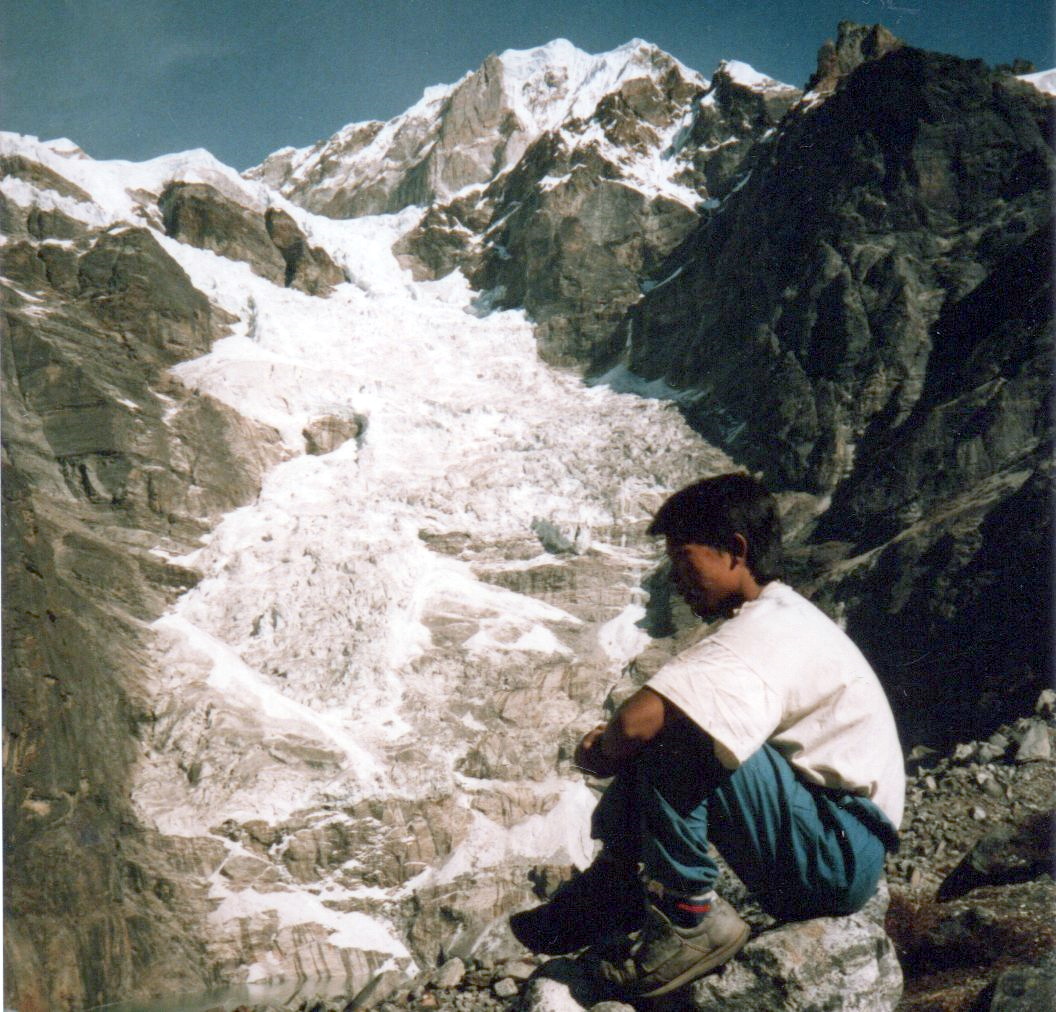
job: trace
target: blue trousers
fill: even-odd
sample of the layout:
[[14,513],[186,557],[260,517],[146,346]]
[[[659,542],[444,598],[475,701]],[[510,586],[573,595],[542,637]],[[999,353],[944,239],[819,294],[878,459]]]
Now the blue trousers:
[[848,914],[860,909],[873,894],[884,865],[885,851],[897,849],[897,832],[879,809],[866,799],[815,787],[804,782],[775,748],[765,745],[733,772],[725,769],[715,757],[712,740],[694,725],[681,722],[660,732],[610,784],[593,813],[592,834],[614,858],[644,866],[645,874],[673,890],[696,895],[712,888],[719,871],[707,848],[712,843],[768,912],[784,920]]

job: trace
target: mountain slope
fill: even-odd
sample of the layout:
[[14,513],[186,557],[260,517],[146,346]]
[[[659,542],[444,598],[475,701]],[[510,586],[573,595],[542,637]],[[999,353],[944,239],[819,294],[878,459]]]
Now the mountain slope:
[[[71,144],[0,135],[4,292],[6,990],[9,1004],[26,1009],[74,1006],[233,982],[345,975],[349,994],[383,968],[405,970],[494,941],[488,925],[590,852],[584,829],[594,794],[568,767],[575,739],[690,635],[688,617],[666,588],[644,524],[667,490],[733,464],[700,431],[778,486],[791,537],[793,579],[849,626],[883,673],[909,737],[949,738],[1027,711],[1049,669],[1051,579],[1033,560],[1051,558],[1049,374],[1052,337],[1048,205],[1052,105],[1035,89],[969,62],[908,49],[883,30],[844,25],[804,95],[731,60],[708,82],[643,42],[592,58],[565,43],[499,56],[388,124],[356,124],[310,150],[279,152],[246,179],[199,151],[136,164],[92,162]],[[605,373],[590,390],[546,361]]]
[[604,97],[621,91],[631,81],[671,78],[685,88],[703,90],[704,80],[663,52],[638,39],[601,56],[590,56],[561,39],[539,48],[490,56],[481,67],[454,85],[427,89],[420,102],[388,123],[353,124],[310,148],[279,150],[246,176],[263,180],[308,209],[337,218],[398,210],[412,204],[445,203],[464,188],[486,184],[513,168],[533,141],[569,121],[589,120]]

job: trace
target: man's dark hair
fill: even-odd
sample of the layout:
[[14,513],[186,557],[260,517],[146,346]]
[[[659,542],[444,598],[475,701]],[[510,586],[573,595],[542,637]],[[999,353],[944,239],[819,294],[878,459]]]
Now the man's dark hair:
[[736,551],[735,534],[742,534],[748,545],[747,564],[756,581],[763,584],[782,576],[781,525],[775,498],[764,486],[746,473],[732,473],[701,480],[676,492],[662,504],[648,530],[649,535],[665,536],[675,545],[700,544],[724,551]]

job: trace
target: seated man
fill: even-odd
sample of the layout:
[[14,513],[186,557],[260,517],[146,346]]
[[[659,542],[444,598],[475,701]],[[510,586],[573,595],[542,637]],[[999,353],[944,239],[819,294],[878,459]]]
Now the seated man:
[[781,581],[781,531],[775,500],[758,482],[743,473],[702,480],[671,496],[658,511],[648,533],[665,536],[675,586],[700,618],[726,617],[719,629],[669,662],[619,708],[612,721],[589,732],[577,748],[576,765],[597,777],[615,776],[593,814],[592,833],[604,846],[591,868],[561,889],[549,903],[511,917],[511,928],[522,943],[537,952],[568,952],[598,941],[613,926],[630,935],[618,960],[595,959],[601,974],[641,997],[656,997],[682,986],[731,958],[748,941],[748,925],[712,889],[719,871],[707,848],[710,840],[768,911],[784,920],[848,914],[860,909],[875,891],[887,851],[896,850],[904,799],[903,757],[888,701],[871,667],[846,634],[817,608]]

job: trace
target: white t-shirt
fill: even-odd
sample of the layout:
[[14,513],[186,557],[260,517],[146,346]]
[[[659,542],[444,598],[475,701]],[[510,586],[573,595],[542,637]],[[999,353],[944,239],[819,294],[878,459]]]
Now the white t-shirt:
[[645,684],[672,702],[714,739],[717,758],[729,769],[734,769],[767,742],[777,749],[806,781],[870,798],[898,828],[902,819],[905,790],[904,760],[888,699],[870,665],[848,636],[824,613],[784,583],[775,580],[765,585],[759,598],[746,603],[715,632],[667,663]]

